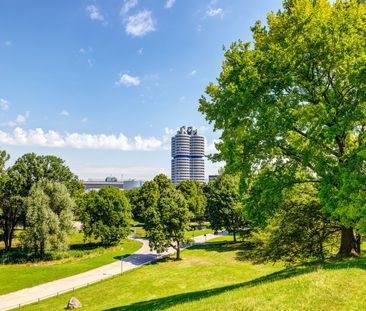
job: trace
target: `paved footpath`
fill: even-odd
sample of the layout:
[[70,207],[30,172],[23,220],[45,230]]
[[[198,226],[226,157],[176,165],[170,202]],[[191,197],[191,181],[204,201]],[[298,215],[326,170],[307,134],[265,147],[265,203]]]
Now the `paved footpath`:
[[[155,252],[150,250],[147,239],[135,239],[143,243],[141,248],[131,255],[123,259],[123,261],[117,261],[86,272],[75,275],[39,285],[29,288],[22,289],[18,291],[3,295],[0,295],[0,311],[7,310],[18,307],[22,305],[28,304],[76,289],[105,279],[136,268],[143,265],[157,260],[163,256],[169,255],[175,253],[175,249],[171,248],[166,252],[160,255]],[[212,234],[207,234],[206,237],[204,235],[198,236],[194,238],[194,245],[200,244],[219,236]],[[221,235],[225,235],[226,231],[218,234]]]

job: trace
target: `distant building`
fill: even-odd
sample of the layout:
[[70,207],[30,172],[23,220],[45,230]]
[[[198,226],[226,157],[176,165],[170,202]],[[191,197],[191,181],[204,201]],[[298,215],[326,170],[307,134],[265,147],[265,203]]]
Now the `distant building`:
[[[102,180],[82,181],[85,187],[85,191],[87,192],[93,190],[100,190],[101,188],[110,186],[115,187],[121,189],[123,189],[123,182],[121,181],[119,181],[114,177],[107,177],[104,181]],[[110,178],[114,179],[112,180],[110,180]]]
[[133,180],[127,180],[123,181],[123,186],[124,190],[128,190],[143,187],[141,186],[145,183],[141,180],[137,180],[131,179]]
[[205,143],[204,137],[198,135],[197,130],[192,127],[186,128],[184,125],[171,140],[171,154],[172,158],[171,163],[171,173],[172,183],[177,184],[183,180],[196,180],[202,183],[205,181],[205,165],[204,161]]
[[118,182],[117,178],[115,177],[106,177],[105,180],[105,182]]
[[103,180],[94,180],[82,181],[85,187],[86,192],[93,190],[99,191],[101,188],[110,186],[118,188],[122,190],[127,190],[141,187],[142,186],[144,182],[140,180],[130,180],[120,181],[115,177],[107,177]]

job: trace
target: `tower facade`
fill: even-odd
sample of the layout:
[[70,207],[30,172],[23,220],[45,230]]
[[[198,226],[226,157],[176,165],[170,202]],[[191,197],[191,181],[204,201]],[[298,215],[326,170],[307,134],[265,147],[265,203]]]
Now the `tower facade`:
[[205,143],[204,137],[198,135],[197,130],[192,127],[188,127],[183,126],[171,140],[171,154],[172,158],[171,163],[171,171],[172,183],[177,184],[183,180],[196,180],[203,183],[205,179],[205,165],[204,161]]

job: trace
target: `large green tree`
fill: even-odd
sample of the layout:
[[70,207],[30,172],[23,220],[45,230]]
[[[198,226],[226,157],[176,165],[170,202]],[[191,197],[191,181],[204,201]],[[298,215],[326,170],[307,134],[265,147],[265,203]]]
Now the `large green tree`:
[[208,97],[201,97],[199,109],[216,128],[222,130],[222,143],[217,146],[220,152],[216,158],[226,161],[228,171],[241,172],[243,192],[251,196],[253,178],[263,166],[270,165],[274,167],[273,171],[279,172],[278,183],[287,182],[285,177],[292,175],[280,173],[303,171],[302,177],[291,178],[295,183],[308,182],[318,182],[320,203],[323,211],[342,224],[342,230],[339,254],[346,256],[357,252],[357,240],[354,235],[354,229],[365,230],[366,122],[366,1],[352,0],[288,0],[283,2],[283,9],[276,13],[268,13],[267,26],[257,22],[253,28],[253,42],[234,42],[225,53],[225,60],[217,84],[211,83],[206,90]]
[[22,238],[22,240],[25,246],[33,249],[35,256],[43,257],[46,251],[52,247],[60,249],[66,249],[68,245],[67,240],[67,236],[72,232],[73,226],[72,222],[73,218],[73,211],[75,203],[64,184],[54,182],[47,182],[40,183],[33,185],[25,202],[27,209],[26,219],[27,223],[27,227]]
[[225,229],[233,233],[233,239],[236,241],[237,232],[245,225],[240,197],[239,188],[239,179],[237,176],[226,174],[222,174],[213,181],[210,182],[206,188],[208,218],[213,229],[218,230]]
[[130,230],[131,216],[131,208],[123,191],[114,187],[105,187],[98,192],[94,190],[84,195],[83,202],[83,207],[80,218],[83,224],[83,230],[86,237],[100,238],[102,243],[106,246],[115,244],[126,238]]
[[189,219],[191,215],[188,208],[187,203],[182,193],[170,185],[167,185],[167,188],[160,193],[157,203],[148,206],[145,212],[145,217],[144,228],[149,239],[149,245],[159,253],[166,251],[169,247],[173,247],[176,251],[176,260],[182,259],[180,255],[182,243],[188,243],[188,241],[185,237],[185,231],[189,229]]

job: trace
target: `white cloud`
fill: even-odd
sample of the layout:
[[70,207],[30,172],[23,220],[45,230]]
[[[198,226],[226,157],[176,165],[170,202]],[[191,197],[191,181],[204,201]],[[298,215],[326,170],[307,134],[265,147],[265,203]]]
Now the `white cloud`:
[[197,72],[197,70],[193,70],[187,75],[191,76],[195,75]]
[[8,109],[9,107],[9,102],[6,100],[2,98],[0,98],[0,110],[3,110],[4,111]]
[[12,121],[8,121],[8,122],[4,124],[11,127],[19,126],[20,125],[24,125],[26,122],[29,116],[29,112],[27,112],[23,115],[19,114],[20,115],[17,115],[16,119]]
[[176,0],[167,0],[165,6],[165,8],[169,9],[169,8],[173,7],[174,3],[175,5]]
[[128,87],[131,86],[138,86],[140,83],[140,79],[137,77],[132,76],[127,74],[123,74],[118,81],[115,82],[115,85],[119,86],[124,85]]
[[205,148],[206,153],[210,154],[214,153],[218,153],[218,151],[216,147],[216,144],[221,142],[220,141],[219,139],[215,139],[209,144],[206,143],[206,148]]
[[89,14],[89,18],[90,16],[91,20],[104,21],[104,16],[100,13],[98,8],[94,5],[89,5],[86,8],[86,10]]
[[155,22],[152,17],[152,13],[149,11],[145,10],[143,11],[138,13],[138,14],[130,16],[126,19],[126,23],[125,30],[127,34],[134,36],[142,36],[150,32],[152,32],[156,30],[155,26]]
[[62,110],[60,113],[61,116],[69,116],[69,112],[66,110]]
[[71,133],[61,134],[53,130],[45,131],[40,128],[25,130],[17,126],[13,131],[9,133],[0,130],[0,144],[18,146],[33,146],[52,147],[63,148],[86,149],[95,149],[118,150],[127,151],[136,150],[145,151],[158,150],[162,145],[162,141],[154,137],[143,138],[139,134],[133,138],[128,138],[123,134],[121,133],[117,135],[95,134],[79,133]]
[[221,8],[215,8],[209,7],[206,12],[206,15],[210,17],[220,16],[221,18],[223,15],[223,9]]
[[124,4],[121,9],[121,14],[124,15],[122,14],[126,14],[128,13],[130,9],[134,8],[138,4],[138,0],[124,0]]

